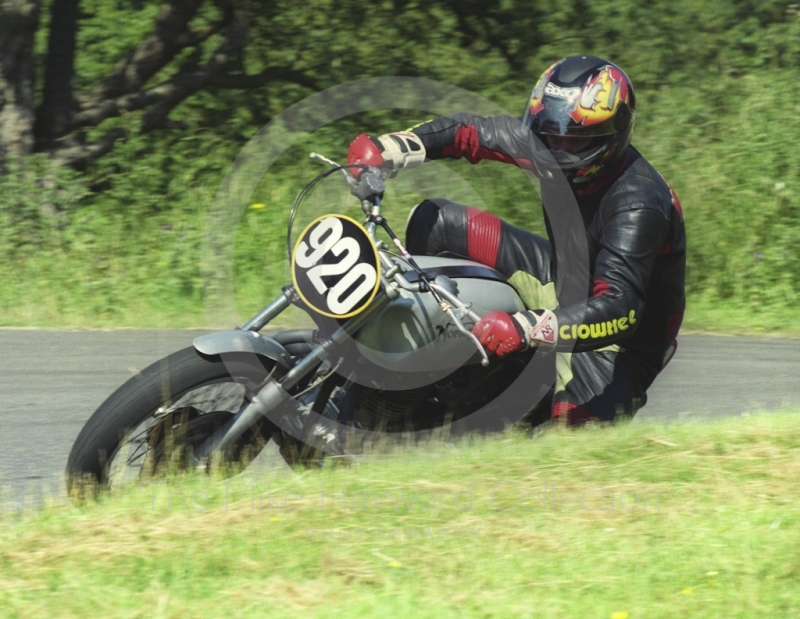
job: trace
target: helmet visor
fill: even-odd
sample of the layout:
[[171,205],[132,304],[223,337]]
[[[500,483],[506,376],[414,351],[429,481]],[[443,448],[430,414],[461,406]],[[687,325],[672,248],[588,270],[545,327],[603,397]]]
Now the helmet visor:
[[563,136],[579,136],[584,137],[607,136],[619,133],[612,116],[600,122],[590,122],[576,110],[578,105],[568,100],[558,99],[546,96],[541,101],[537,101],[532,97],[522,118],[523,124],[537,134],[543,134]]

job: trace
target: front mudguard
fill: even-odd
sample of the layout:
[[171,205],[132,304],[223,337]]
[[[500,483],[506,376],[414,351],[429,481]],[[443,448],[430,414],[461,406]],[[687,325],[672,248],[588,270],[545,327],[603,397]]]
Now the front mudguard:
[[193,339],[193,346],[199,353],[210,356],[223,355],[234,353],[251,353],[272,360],[286,372],[292,367],[291,356],[281,344],[269,337],[253,331],[237,329],[233,330],[214,332]]

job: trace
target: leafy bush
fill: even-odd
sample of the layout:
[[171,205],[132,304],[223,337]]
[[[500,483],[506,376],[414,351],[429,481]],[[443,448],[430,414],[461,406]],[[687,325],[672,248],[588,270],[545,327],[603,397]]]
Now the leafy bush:
[[[800,125],[796,112],[796,76],[800,63],[800,23],[796,5],[777,0],[698,3],[691,0],[640,2],[634,0],[486,2],[394,2],[363,5],[353,1],[315,0],[313,16],[337,27],[320,28],[305,37],[308,12],[288,3],[278,3],[253,21],[264,37],[253,37],[246,52],[248,71],[302,57],[320,87],[376,75],[419,75],[460,85],[518,113],[535,78],[552,60],[577,52],[595,53],[616,60],[631,75],[639,97],[634,143],[671,183],[683,202],[689,238],[688,290],[690,298],[742,309],[792,309],[800,298],[800,178],[796,162]],[[0,183],[0,324],[144,325],[186,325],[203,323],[203,280],[201,268],[209,208],[222,179],[240,149],[263,124],[311,91],[290,83],[246,91],[206,90],[189,98],[173,112],[172,119],[186,125],[140,135],[137,112],[106,121],[96,132],[123,125],[131,136],[79,174],[51,168],[43,155],[24,161],[6,160]],[[248,204],[244,204],[234,251],[234,285],[241,318],[269,300],[286,280],[285,225],[292,198],[321,168],[306,159],[312,149],[341,160],[355,133],[397,130],[428,118],[429,114],[387,110],[345,119],[321,129],[286,153],[262,180]],[[89,88],[148,28],[157,7],[150,2],[128,20],[129,7],[93,2],[82,22],[76,80]],[[474,188],[473,197],[516,225],[542,233],[540,209],[527,178],[518,169],[494,163],[445,162],[439,170],[453,181],[438,194],[453,197],[458,176]],[[408,208],[435,188],[415,189],[399,179],[386,204],[398,233]],[[352,204],[328,188],[317,195],[314,209]]]

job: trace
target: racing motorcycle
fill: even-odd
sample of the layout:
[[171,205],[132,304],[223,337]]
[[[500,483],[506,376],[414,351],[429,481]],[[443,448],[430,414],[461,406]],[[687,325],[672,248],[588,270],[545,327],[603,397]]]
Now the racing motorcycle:
[[[199,336],[189,346],[151,365],[124,383],[98,407],[75,439],[66,467],[68,489],[72,494],[87,483],[106,488],[175,469],[208,468],[216,463],[246,465],[272,440],[290,466],[316,465],[334,459],[354,459],[369,445],[389,437],[401,437],[408,443],[446,428],[449,434],[499,430],[526,417],[531,426],[543,422],[547,415],[530,411],[549,389],[551,381],[536,363],[536,351],[504,359],[490,358],[470,330],[485,313],[497,310],[513,313],[526,309],[521,299],[502,274],[482,264],[462,259],[410,255],[380,212],[386,181],[381,170],[356,164],[342,166],[314,152],[310,157],[330,166],[305,186],[292,207],[286,239],[293,282],[241,328]],[[292,244],[292,226],[302,201],[322,179],[341,172],[365,214],[363,222],[335,213],[314,219]],[[316,326],[267,334],[261,331],[293,304],[305,311]],[[357,178],[347,169],[354,167],[364,168]],[[378,238],[380,230],[390,243]]]

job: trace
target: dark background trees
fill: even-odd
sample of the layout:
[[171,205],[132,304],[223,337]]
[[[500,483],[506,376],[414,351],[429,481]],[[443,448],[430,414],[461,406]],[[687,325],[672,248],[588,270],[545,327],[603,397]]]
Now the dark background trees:
[[198,125],[173,120],[173,111],[199,92],[211,93],[229,109],[250,102],[240,91],[258,91],[260,100],[269,102],[258,120],[314,90],[369,75],[422,75],[471,86],[473,90],[497,90],[530,84],[545,63],[569,50],[602,52],[626,67],[639,87],[657,87],[682,78],[694,80],[714,71],[734,74],[767,64],[798,66],[798,43],[790,37],[796,6],[784,1],[669,2],[554,0],[397,0],[377,2],[358,0],[309,0],[302,3],[278,0],[1,0],[0,15],[0,147],[16,153],[49,152],[57,162],[80,165],[105,154],[130,130],[107,121],[136,112],[139,132],[198,129]]
[[33,55],[35,35],[39,25],[40,5],[39,0],[1,0],[0,5],[0,149],[22,154],[30,152],[33,146],[34,102],[34,60]]
[[348,1],[298,2],[254,0],[167,0],[161,4],[140,0],[113,2],[98,0],[4,0],[0,7],[0,53],[2,57],[0,116],[4,120],[0,146],[18,154],[47,151],[57,163],[78,166],[109,152],[115,141],[124,137],[127,130],[106,121],[131,113],[139,113],[137,131],[144,133],[167,129],[190,130],[198,128],[170,119],[171,112],[188,98],[200,92],[211,92],[230,107],[238,100],[223,91],[260,91],[261,96],[282,106],[300,94],[360,76],[379,73],[421,74],[431,40],[443,41],[441,49],[453,48],[452,56],[466,58],[456,50],[480,39],[479,47],[498,49],[511,67],[520,68],[520,50],[501,35],[513,12],[493,11],[452,2],[429,3],[400,1],[378,4]]

